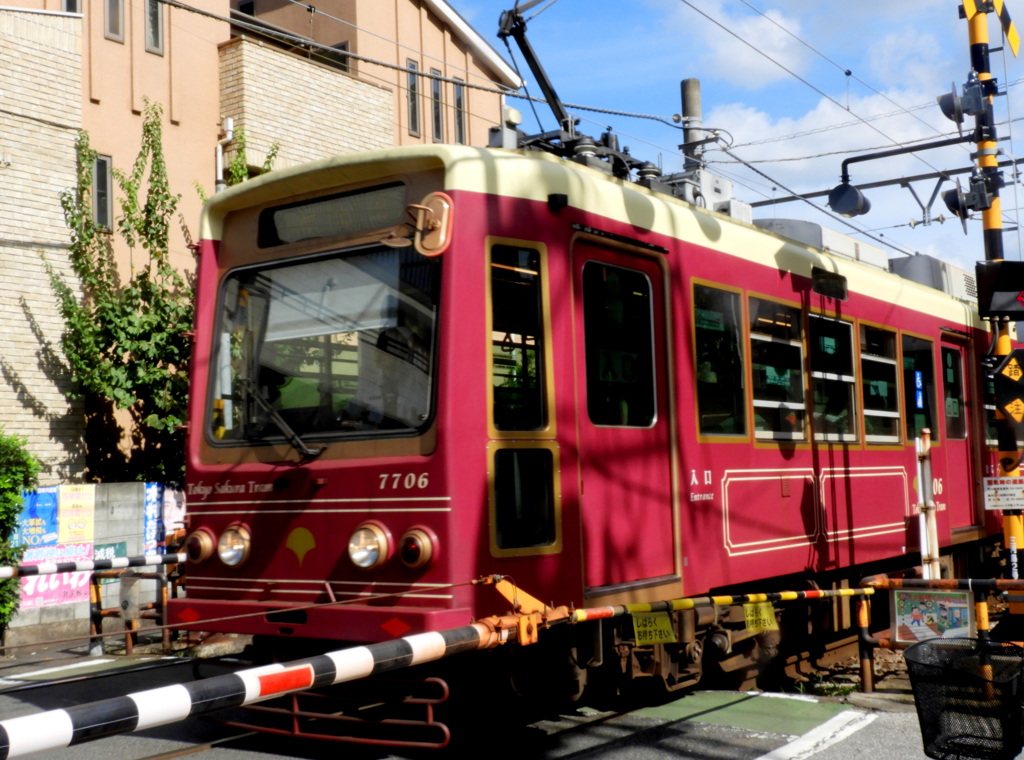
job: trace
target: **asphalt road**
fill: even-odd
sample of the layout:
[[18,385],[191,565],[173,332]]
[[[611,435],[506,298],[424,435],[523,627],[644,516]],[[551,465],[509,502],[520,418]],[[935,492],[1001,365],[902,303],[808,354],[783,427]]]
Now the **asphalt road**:
[[[861,757],[876,760],[923,760],[924,755],[917,715],[899,686],[872,699],[852,694],[844,699],[734,692],[695,692],[655,707],[647,707],[619,714],[585,708],[522,728],[490,730],[471,745],[477,749],[545,760],[558,758],[710,760],[844,760]],[[98,658],[43,653],[42,657],[0,661],[0,720],[102,699],[223,672],[210,662],[199,666],[188,660],[149,660],[150,668],[126,672],[125,664],[142,664],[141,658],[108,657]],[[375,760],[385,758],[423,758],[429,755],[278,740],[262,735],[224,743],[242,732],[201,719],[190,720],[137,733],[121,735],[36,755],[57,760],[148,760],[172,754],[204,760],[260,760],[341,757],[351,760]],[[41,685],[55,677],[76,679],[58,685]],[[88,677],[111,667],[115,674],[100,678]]]

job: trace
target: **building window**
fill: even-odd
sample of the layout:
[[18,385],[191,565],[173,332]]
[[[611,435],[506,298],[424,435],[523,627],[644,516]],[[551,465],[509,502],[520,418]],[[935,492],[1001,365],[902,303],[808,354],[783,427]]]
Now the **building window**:
[[344,41],[332,46],[330,51],[322,49],[316,52],[317,59],[325,64],[344,72],[350,73],[349,41]]
[[432,136],[434,142],[444,142],[444,123],[443,100],[443,83],[440,79],[442,72],[436,69],[431,69],[432,80],[431,81],[431,102]]
[[454,90],[454,139],[456,144],[467,144],[466,125],[466,90],[463,82],[457,79],[453,86]]
[[68,13],[81,14],[81,0],[62,0],[62,11]]
[[238,3],[238,11],[243,14],[251,16],[255,16],[255,0],[243,0]]
[[158,0],[146,0],[145,30],[146,46],[147,52],[163,55],[164,49],[163,3]]
[[407,62],[408,75],[407,84],[408,110],[408,131],[410,135],[419,137],[421,133],[420,131],[419,76],[418,64],[410,58]]
[[98,155],[94,164],[93,195],[94,222],[98,227],[108,230],[113,228],[112,160],[110,156],[108,156]]
[[122,42],[124,41],[124,13],[123,0],[105,0],[105,38]]

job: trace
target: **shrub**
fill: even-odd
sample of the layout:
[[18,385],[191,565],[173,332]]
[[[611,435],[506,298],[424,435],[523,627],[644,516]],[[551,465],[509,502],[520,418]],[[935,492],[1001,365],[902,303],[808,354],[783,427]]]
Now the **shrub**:
[[[11,545],[11,538],[22,511],[23,501],[22,492],[36,487],[40,464],[25,448],[25,438],[6,434],[0,425],[0,566],[17,566],[20,562],[24,547]],[[0,634],[4,631],[18,608],[20,600],[20,578],[13,578],[5,581],[0,581]]]

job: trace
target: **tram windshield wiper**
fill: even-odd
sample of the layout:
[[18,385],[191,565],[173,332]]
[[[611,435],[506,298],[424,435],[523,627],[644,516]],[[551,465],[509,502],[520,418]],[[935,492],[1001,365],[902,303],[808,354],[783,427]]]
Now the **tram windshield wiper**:
[[305,458],[313,459],[321,454],[328,447],[310,448],[271,404],[263,397],[258,388],[251,378],[244,376],[241,380],[243,386],[251,399],[260,407],[278,427],[284,435],[289,444]]

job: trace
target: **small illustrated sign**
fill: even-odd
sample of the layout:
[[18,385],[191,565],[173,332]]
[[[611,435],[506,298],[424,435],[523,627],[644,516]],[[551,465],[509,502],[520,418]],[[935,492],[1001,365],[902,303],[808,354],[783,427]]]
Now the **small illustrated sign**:
[[748,603],[743,605],[745,618],[746,630],[749,632],[756,632],[778,630],[778,626],[773,605],[769,602],[757,602],[755,603]]
[[989,477],[983,479],[985,506],[985,510],[1024,510],[1024,477]]
[[668,613],[664,612],[640,612],[632,614],[635,637],[637,645],[648,645],[660,643],[676,643],[677,641]]
[[936,638],[972,637],[977,634],[975,625],[971,592],[959,591],[892,589],[890,599],[890,608],[892,623],[892,639],[898,644],[910,645],[919,641]]

